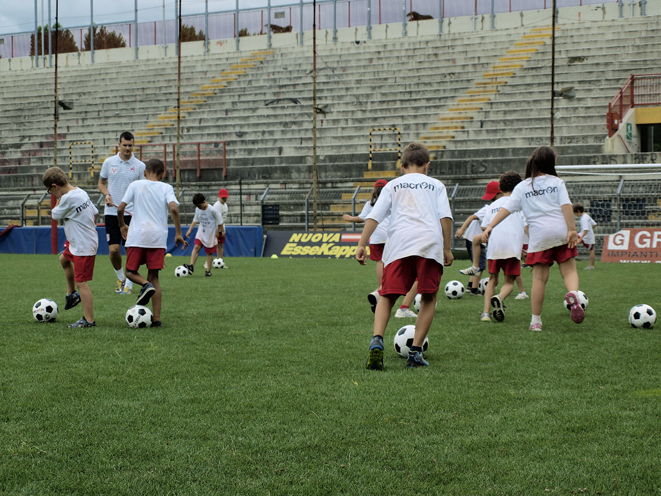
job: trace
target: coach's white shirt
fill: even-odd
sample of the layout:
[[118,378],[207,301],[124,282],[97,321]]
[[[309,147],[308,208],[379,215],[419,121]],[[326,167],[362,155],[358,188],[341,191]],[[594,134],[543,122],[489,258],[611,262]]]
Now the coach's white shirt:
[[51,213],[54,220],[64,220],[64,229],[67,241],[69,242],[69,251],[75,256],[92,256],[96,255],[98,244],[98,235],[96,229],[95,217],[98,211],[86,192],[79,188],[76,188],[62,196],[58,205],[52,209]]
[[216,235],[217,227],[224,223],[220,213],[212,207],[208,206],[206,210],[196,209],[193,221],[198,224],[196,239],[199,239],[202,243],[204,247],[209,248],[216,246],[218,243]]
[[[486,256],[488,260],[499,260],[513,258],[520,259],[522,249],[524,232],[524,217],[522,212],[514,212],[493,229],[489,237]],[[486,213],[482,222],[482,227],[486,228],[497,213],[508,201],[510,197],[501,197],[489,205]]]
[[[107,181],[106,185],[109,193],[115,205],[119,205],[124,196],[129,184],[136,180],[145,179],[144,172],[146,165],[132,155],[128,162],[121,159],[119,152],[117,155],[107,158],[104,162],[100,173],[100,177]],[[117,216],[117,208],[106,204],[104,210],[104,215]],[[124,214],[129,214],[133,212],[133,205],[128,203]]]
[[528,252],[531,253],[543,251],[557,246],[561,246],[567,243],[567,224],[561,206],[567,204],[571,204],[564,181],[556,176],[544,174],[533,178],[527,178],[517,185],[503,207],[512,213],[522,210],[529,226],[529,235]]
[[381,222],[390,216],[390,224],[388,230],[388,238],[384,250],[383,263],[387,265],[396,260],[414,256],[435,260],[443,265],[443,238],[440,219],[445,218],[453,219],[445,187],[440,181],[420,173],[411,173],[400,176],[384,186],[372,212],[366,217]]
[[130,183],[122,202],[134,204],[133,218],[130,223],[125,247],[160,248],[167,248],[169,203],[174,202],[179,205],[172,186],[166,183],[148,180],[141,180]]

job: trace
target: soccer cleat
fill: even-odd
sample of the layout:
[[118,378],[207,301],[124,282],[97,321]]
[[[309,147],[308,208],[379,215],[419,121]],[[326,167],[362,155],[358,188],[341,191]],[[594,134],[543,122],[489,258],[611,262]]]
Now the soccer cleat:
[[96,327],[96,325],[95,321],[91,322],[87,321],[84,316],[76,322],[67,326],[69,328],[81,328],[92,327]]
[[68,294],[66,296],[65,310],[69,310],[77,305],[81,302],[80,294],[76,291],[72,292],[74,293]]
[[481,314],[481,319],[479,319],[483,322],[490,322],[491,320],[491,315],[489,312],[485,312]]
[[572,321],[576,323],[581,323],[584,319],[584,311],[581,305],[580,300],[576,291],[569,291],[565,296],[565,300],[566,304],[570,307]]
[[479,267],[477,270],[473,267],[472,266],[466,269],[460,270],[459,269],[460,274],[465,275],[475,276],[480,274]]
[[400,308],[396,311],[395,316],[395,318],[417,318],[417,314],[416,314],[408,308],[404,309]]
[[123,282],[122,290],[117,292],[119,293],[117,294],[128,295],[132,294],[132,289],[126,283],[126,281],[123,281]]
[[208,269],[205,273],[205,277],[211,277],[212,275],[211,271],[208,271]]
[[370,344],[368,359],[366,368],[369,370],[383,370],[383,359],[384,349],[383,342],[382,338],[375,336],[372,340]]
[[583,270],[591,270],[596,268],[593,266],[588,266]]
[[409,352],[409,355],[407,361],[407,368],[423,367],[429,365],[427,361],[423,357],[422,352],[417,352],[413,353]]
[[118,279],[116,285],[116,290],[115,288],[116,293],[120,293],[122,290],[124,285],[124,281]]
[[472,296],[481,296],[482,294],[480,293],[478,289],[473,288],[469,293]]
[[155,292],[156,291],[152,283],[148,282],[142,288],[139,294],[136,304],[144,306],[148,303]]
[[191,275],[192,275],[194,271],[194,266],[191,264],[183,264],[184,268],[185,266]]
[[504,321],[505,317],[504,306],[500,295],[494,295],[491,299],[491,307],[494,309],[493,312],[494,319],[499,322]]
[[535,323],[530,325],[529,330],[534,331],[542,331],[542,324],[540,323]]
[[372,312],[374,313],[375,311],[376,306],[380,298],[380,295],[378,289],[367,295],[368,301],[370,303]]
[[529,296],[524,290],[523,292],[519,292],[515,299],[516,300],[528,299],[529,297]]
[[162,323],[159,319],[158,321],[153,321],[150,327],[163,327]]

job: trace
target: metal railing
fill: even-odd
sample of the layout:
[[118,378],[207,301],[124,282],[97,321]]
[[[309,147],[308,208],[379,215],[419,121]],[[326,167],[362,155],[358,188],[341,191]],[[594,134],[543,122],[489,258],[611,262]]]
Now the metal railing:
[[639,106],[657,106],[661,105],[661,74],[637,75],[632,74],[627,80],[609,104],[607,118],[608,135],[611,137],[618,131],[620,123],[630,109]]

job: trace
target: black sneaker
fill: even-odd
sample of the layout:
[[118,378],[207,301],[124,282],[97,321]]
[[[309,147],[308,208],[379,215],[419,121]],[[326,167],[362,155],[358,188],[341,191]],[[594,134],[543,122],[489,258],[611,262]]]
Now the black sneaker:
[[183,266],[187,268],[190,274],[192,275],[194,271],[194,266],[191,264],[183,264]]
[[205,277],[211,277],[212,275],[211,271],[206,271],[205,273]]
[[366,368],[369,370],[383,370],[383,357],[384,351],[383,340],[377,337],[374,337],[370,344],[368,359]]
[[422,352],[417,352],[413,353],[409,353],[407,361],[407,368],[423,367],[429,365],[427,361],[423,358]]
[[152,283],[148,282],[142,288],[139,294],[136,304],[144,306],[148,303],[155,292],[155,289]]
[[163,327],[162,323],[159,319],[158,321],[153,321],[151,325],[151,327]]
[[77,305],[81,302],[80,294],[76,291],[72,292],[74,293],[68,294],[66,295],[66,299],[65,310],[69,310]]
[[96,327],[96,325],[95,321],[91,322],[89,322],[84,318],[86,317],[82,317],[81,319],[74,323],[67,326],[69,328],[79,328]]
[[505,317],[504,306],[500,295],[494,295],[491,299],[491,306],[493,309],[493,313],[492,311],[493,316],[496,321],[500,322],[504,321]]

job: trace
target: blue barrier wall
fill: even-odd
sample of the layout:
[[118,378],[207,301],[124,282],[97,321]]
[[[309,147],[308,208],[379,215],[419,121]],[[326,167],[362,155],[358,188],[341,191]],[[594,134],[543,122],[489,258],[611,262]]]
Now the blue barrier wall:
[[[42,227],[15,227],[0,238],[0,253],[27,254],[51,254],[51,226]],[[224,257],[260,257],[262,244],[262,228],[258,226],[226,226],[227,235],[224,250]],[[194,241],[197,228],[193,231],[188,239],[189,245],[184,251],[174,245],[175,228],[170,225],[168,235],[167,252],[177,256],[190,256]],[[97,232],[99,239],[98,255],[105,255],[109,254],[104,227],[97,227]],[[65,239],[63,227],[58,227],[58,249],[62,252]],[[184,236],[189,226],[183,226],[182,229]]]

